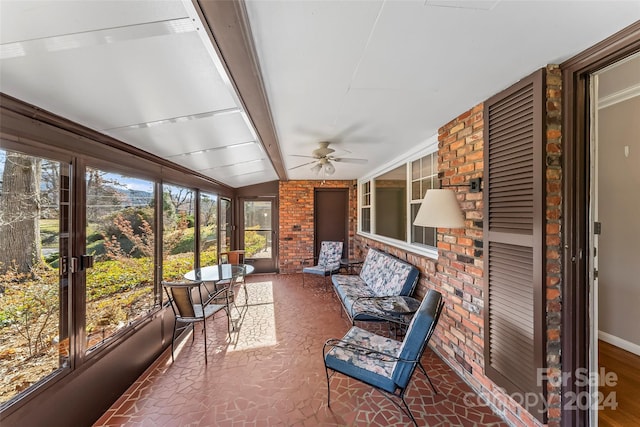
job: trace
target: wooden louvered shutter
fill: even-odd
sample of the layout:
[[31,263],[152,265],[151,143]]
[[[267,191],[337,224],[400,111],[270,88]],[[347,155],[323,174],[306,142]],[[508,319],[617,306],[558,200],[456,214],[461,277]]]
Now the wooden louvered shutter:
[[[484,351],[486,375],[509,393],[536,393],[541,403],[544,392],[537,369],[544,367],[543,252],[543,171],[544,129],[543,125],[545,90],[544,70],[540,70],[487,101],[484,108],[485,127],[484,132],[484,243],[485,265],[485,346]],[[525,408],[542,421],[541,407]]]

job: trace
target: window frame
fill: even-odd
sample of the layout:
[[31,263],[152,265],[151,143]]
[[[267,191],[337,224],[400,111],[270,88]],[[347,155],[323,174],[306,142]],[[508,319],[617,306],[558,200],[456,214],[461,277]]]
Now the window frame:
[[[357,234],[363,237],[434,259],[438,259],[438,251],[437,246],[430,246],[411,242],[412,238],[411,207],[416,201],[412,201],[412,163],[417,160],[430,155],[438,156],[438,136],[434,135],[419,145],[416,149],[405,155],[397,158],[357,180],[358,189],[362,189],[365,184],[369,182],[370,196],[370,205],[364,205],[364,194],[361,193],[357,199],[358,203],[357,216]],[[406,236],[404,241],[380,235],[375,233],[376,225],[376,216],[375,212],[376,202],[375,179],[380,176],[403,165],[406,166]],[[370,231],[363,231],[362,226],[362,208],[370,207]],[[436,156],[434,164],[436,175],[439,163]]]

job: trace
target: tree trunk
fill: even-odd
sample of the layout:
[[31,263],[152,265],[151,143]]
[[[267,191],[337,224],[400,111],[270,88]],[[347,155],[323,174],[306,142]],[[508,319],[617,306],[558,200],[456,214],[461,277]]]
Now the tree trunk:
[[40,213],[40,174],[41,163],[39,159],[21,154],[7,152],[4,166],[2,186],[2,192],[0,196],[0,274],[13,266],[21,273],[30,272],[32,266],[40,260],[41,250],[39,221]]

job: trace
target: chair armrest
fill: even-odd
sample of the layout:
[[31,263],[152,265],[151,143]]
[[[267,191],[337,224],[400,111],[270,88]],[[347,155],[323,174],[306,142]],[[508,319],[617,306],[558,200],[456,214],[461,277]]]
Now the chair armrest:
[[408,325],[419,305],[419,301],[416,299],[416,310],[412,310],[407,307],[408,311],[394,310],[387,310],[384,306],[380,305],[375,308],[365,302],[370,301],[392,300],[395,298],[406,298],[403,296],[387,296],[371,297],[363,296],[355,299],[351,307],[351,318],[354,319],[359,315],[366,315],[378,318],[379,319],[393,322],[405,325]]
[[306,262],[310,261],[314,261],[318,259],[318,257],[311,257],[309,258],[305,258],[300,261],[301,265],[303,265],[304,266]]
[[204,286],[207,293],[207,297],[203,304],[203,307],[210,304],[212,301],[219,300],[225,297],[227,305],[229,303],[229,296],[228,292],[230,291],[230,286],[225,286],[218,290],[213,293],[211,293],[208,287],[205,284]]
[[412,360],[406,359],[395,356],[366,347],[346,341],[339,339],[328,339],[323,346],[323,358],[325,357],[328,351],[335,347],[339,347],[352,352],[353,353],[358,353],[366,356],[370,356],[383,362],[388,362],[390,363],[395,362],[418,363],[420,359]]

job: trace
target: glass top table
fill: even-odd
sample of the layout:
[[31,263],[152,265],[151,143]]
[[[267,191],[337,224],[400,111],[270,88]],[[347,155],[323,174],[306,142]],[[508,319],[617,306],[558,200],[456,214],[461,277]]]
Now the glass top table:
[[253,265],[243,264],[221,264],[217,265],[209,266],[194,269],[184,275],[185,279],[194,281],[196,280],[200,280],[208,282],[215,282],[232,279],[234,275],[243,274],[247,275],[253,273],[254,269]]

